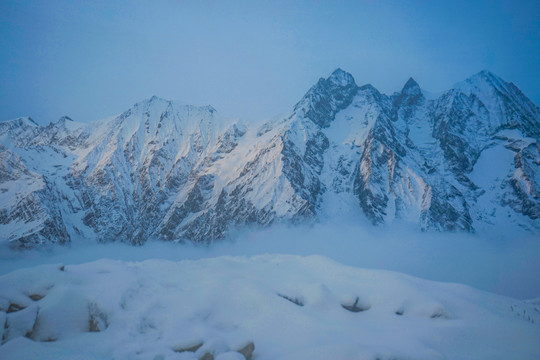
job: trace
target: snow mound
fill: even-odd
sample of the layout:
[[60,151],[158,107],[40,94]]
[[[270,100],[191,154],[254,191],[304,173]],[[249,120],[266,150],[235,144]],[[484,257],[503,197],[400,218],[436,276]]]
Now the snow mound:
[[540,308],[537,301],[522,301],[482,292],[463,285],[433,282],[393,272],[347,267],[321,256],[264,255],[250,258],[231,257],[175,262],[160,260],[133,262],[104,260],[78,265],[48,265],[15,271],[0,278],[0,358],[5,359],[196,359],[452,359],[538,359],[540,355]]

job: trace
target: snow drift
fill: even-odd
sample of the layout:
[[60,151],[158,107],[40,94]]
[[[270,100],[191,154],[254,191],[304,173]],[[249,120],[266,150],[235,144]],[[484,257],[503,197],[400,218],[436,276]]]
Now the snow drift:
[[280,255],[252,257],[223,257],[192,261],[149,260],[141,262],[103,260],[77,265],[47,265],[16,271],[0,277],[0,315],[2,338],[0,358],[83,359],[258,359],[536,359],[540,357],[540,304],[489,294],[463,285],[428,281],[392,272],[347,267],[320,256],[303,257]]

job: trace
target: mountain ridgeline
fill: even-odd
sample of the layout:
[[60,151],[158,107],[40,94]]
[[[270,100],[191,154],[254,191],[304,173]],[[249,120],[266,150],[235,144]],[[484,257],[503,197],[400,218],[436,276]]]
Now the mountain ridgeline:
[[90,123],[77,123],[66,116],[47,126],[39,126],[30,117],[0,122],[0,241],[23,248],[52,243],[65,244],[77,239],[141,244],[150,239],[207,243],[225,237],[230,229],[249,225],[266,226],[273,223],[313,221],[328,216],[336,203],[349,204],[374,224],[412,223],[422,230],[475,232],[500,226],[536,233],[540,228],[540,109],[515,86],[484,70],[437,96],[426,94],[411,77],[399,93],[386,96],[370,85],[358,86],[350,74],[339,69],[325,79],[321,78],[296,105],[290,115],[259,124],[250,124],[220,118],[215,108],[186,105],[154,97],[136,104],[120,115]]

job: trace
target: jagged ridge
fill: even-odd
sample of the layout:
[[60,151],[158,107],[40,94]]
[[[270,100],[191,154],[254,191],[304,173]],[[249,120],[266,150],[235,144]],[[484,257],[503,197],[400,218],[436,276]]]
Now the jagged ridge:
[[[230,227],[248,224],[268,225],[277,221],[304,221],[325,216],[328,199],[339,194],[353,201],[374,224],[411,221],[421,229],[476,231],[496,225],[519,227],[536,232],[540,221],[540,183],[539,164],[540,110],[513,85],[486,71],[482,71],[433,99],[427,99],[417,82],[410,78],[401,91],[390,96],[382,94],[370,85],[358,86],[350,73],[337,69],[326,79],[321,78],[296,105],[291,115],[258,126],[221,119],[214,108],[185,105],[154,97],[139,103],[118,116],[88,124],[78,123],[66,117],[46,126],[39,126],[29,117],[0,123],[0,223],[2,239],[16,246],[29,247],[44,243],[66,243],[76,237],[140,244],[152,238],[167,240],[207,242],[224,237]],[[489,164],[497,160],[497,172]]]

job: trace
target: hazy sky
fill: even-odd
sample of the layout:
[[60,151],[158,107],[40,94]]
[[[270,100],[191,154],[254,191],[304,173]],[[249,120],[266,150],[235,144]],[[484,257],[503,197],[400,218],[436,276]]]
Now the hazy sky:
[[319,77],[329,75],[337,66],[352,73],[359,85],[370,83],[385,93],[399,90],[411,75],[428,91],[441,91],[483,69],[488,69],[521,88],[536,104],[540,104],[540,1],[458,1],[158,1],[55,1],[2,1],[0,6],[0,121],[28,114],[43,124],[67,114],[78,121],[89,121],[120,113],[136,102],[154,95],[198,105],[212,104],[223,115],[257,120],[288,111]]

